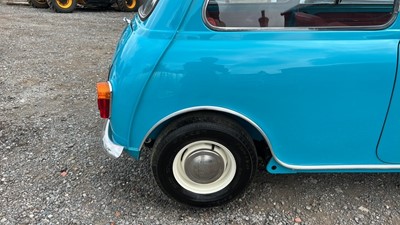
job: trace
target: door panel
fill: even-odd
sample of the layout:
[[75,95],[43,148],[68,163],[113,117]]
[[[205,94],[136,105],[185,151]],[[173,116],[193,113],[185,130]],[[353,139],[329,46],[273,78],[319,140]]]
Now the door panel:
[[382,134],[379,144],[378,149],[378,156],[382,161],[390,163],[400,163],[400,80],[397,76],[395,87],[393,94],[390,107]]

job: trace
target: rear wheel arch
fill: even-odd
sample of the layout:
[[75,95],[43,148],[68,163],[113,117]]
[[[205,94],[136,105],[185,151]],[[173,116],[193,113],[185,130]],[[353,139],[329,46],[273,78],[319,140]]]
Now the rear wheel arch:
[[[270,143],[266,135],[257,124],[245,116],[233,111],[219,108],[215,108],[204,108],[192,109],[180,111],[164,118],[155,125],[153,127],[147,134],[145,139],[142,143],[142,146],[147,145],[151,147],[156,139],[160,138],[160,134],[163,133],[165,135],[175,130],[180,127],[193,122],[193,119],[200,121],[205,119],[209,116],[215,115],[223,117],[234,120],[237,123],[248,133],[253,140],[257,151],[257,155],[262,158],[266,162],[271,156]],[[165,129],[168,129],[168,131],[164,132]]]

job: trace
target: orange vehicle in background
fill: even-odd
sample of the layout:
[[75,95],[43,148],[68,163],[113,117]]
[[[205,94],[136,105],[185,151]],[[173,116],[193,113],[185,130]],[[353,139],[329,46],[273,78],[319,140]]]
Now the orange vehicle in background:
[[143,0],[28,0],[28,3],[32,6],[36,8],[51,8],[54,12],[63,13],[70,13],[74,11],[78,5],[83,7],[92,8],[106,8],[110,7],[116,3],[118,10],[126,12],[137,11]]

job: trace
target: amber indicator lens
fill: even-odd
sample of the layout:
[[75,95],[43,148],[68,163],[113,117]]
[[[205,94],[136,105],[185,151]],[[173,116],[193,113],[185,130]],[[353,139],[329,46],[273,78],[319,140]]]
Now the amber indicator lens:
[[100,117],[103,118],[109,118],[110,116],[110,106],[111,90],[110,86],[108,82],[100,82],[98,83],[97,84],[97,94],[98,108],[100,112]]

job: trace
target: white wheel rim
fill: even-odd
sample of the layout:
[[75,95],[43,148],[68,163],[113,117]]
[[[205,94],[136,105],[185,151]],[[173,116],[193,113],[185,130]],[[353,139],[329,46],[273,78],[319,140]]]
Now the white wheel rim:
[[230,150],[220,143],[206,140],[202,140],[188,144],[178,152],[173,161],[173,175],[177,182],[184,188],[189,191],[199,194],[209,194],[217,192],[228,186],[235,176],[236,170],[236,161]]

